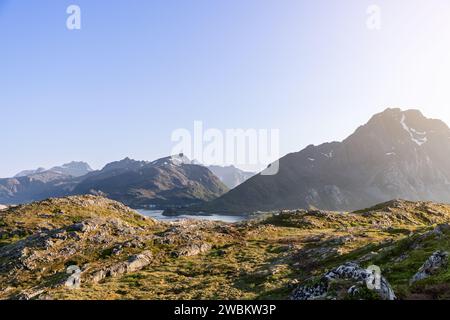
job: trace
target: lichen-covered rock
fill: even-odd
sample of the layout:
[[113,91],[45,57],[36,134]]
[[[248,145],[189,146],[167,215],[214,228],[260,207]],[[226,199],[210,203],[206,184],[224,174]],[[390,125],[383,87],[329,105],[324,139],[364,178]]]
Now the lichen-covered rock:
[[92,277],[92,282],[99,282],[104,279],[108,277],[115,277],[119,275],[138,271],[147,266],[152,262],[153,258],[153,254],[149,251],[145,251],[139,254],[129,257],[127,261],[121,262],[108,267],[106,267],[94,273]]
[[165,245],[175,246],[176,248],[171,254],[176,257],[187,256],[194,256],[209,251],[212,247],[208,239],[208,235],[210,231],[216,231],[215,236],[219,239],[222,237],[227,235],[228,230],[216,222],[211,221],[191,220],[185,220],[173,223],[172,226],[157,238],[155,239],[155,243]]
[[212,246],[208,243],[195,243],[187,245],[181,247],[174,252],[173,251],[173,255],[177,257],[186,256],[194,256],[205,252],[210,250]]
[[[316,284],[308,286],[300,286],[292,292],[291,299],[294,300],[305,300],[328,299],[336,299],[330,289],[333,283],[339,281],[343,280],[347,281],[348,287],[346,291],[350,296],[355,294],[360,290],[357,288],[362,288],[364,284],[372,283],[375,279],[372,272],[366,269],[361,268],[357,263],[348,262],[324,274],[320,280]],[[393,290],[385,278],[380,275],[379,281],[379,286],[372,289],[382,300],[395,300],[396,298]]]
[[436,273],[446,265],[448,261],[448,252],[444,251],[437,251],[432,254],[413,277],[410,282],[413,283],[426,278]]
[[83,233],[92,231],[98,228],[98,225],[92,221],[82,221],[84,222],[77,223],[72,225],[68,227],[67,228],[68,231],[81,232]]
[[[115,220],[101,219],[100,218],[87,220],[67,226],[33,234],[22,239],[0,248],[0,272],[8,272],[14,270],[20,270],[24,269],[32,271],[40,268],[45,267],[58,260],[67,260],[76,254],[95,247],[99,250],[103,250],[116,243],[120,236],[129,239],[129,247],[136,245],[136,241],[135,231],[139,228],[122,223],[118,226]],[[143,235],[140,237],[145,240],[147,236]]]
[[37,297],[44,292],[44,289],[40,288],[30,288],[32,289],[25,290],[18,295],[14,297],[17,300],[31,300]]

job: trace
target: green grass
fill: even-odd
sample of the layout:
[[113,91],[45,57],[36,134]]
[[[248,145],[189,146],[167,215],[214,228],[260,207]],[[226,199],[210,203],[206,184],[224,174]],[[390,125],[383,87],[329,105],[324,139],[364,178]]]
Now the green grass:
[[[282,213],[248,223],[233,225],[224,233],[216,226],[197,228],[193,232],[204,241],[212,244],[212,250],[196,256],[178,258],[171,254],[181,246],[188,245],[190,240],[176,235],[174,244],[160,244],[156,241],[146,241],[143,248],[125,248],[120,255],[111,255],[114,246],[131,239],[119,234],[114,236],[112,244],[94,244],[89,241],[90,237],[82,240],[83,249],[66,259],[57,259],[37,273],[21,272],[15,284],[9,277],[0,274],[0,282],[22,289],[40,284],[58,283],[68,265],[88,266],[87,270],[95,270],[125,260],[131,255],[146,250],[152,250],[154,259],[151,265],[137,272],[106,279],[98,284],[83,282],[81,290],[72,290],[62,287],[50,288],[48,294],[55,299],[287,299],[294,288],[289,284],[295,280],[300,284],[314,283],[327,271],[349,261],[359,261],[363,268],[373,264],[378,265],[400,298],[407,299],[419,296],[447,298],[450,286],[450,271],[446,269],[427,279],[412,285],[408,282],[430,255],[438,249],[450,251],[449,233],[441,236],[423,235],[434,228],[427,220],[450,221],[446,210],[432,215],[432,219],[423,216],[428,207],[411,205],[401,212],[396,207],[387,214],[384,205],[359,213],[307,212],[303,211]],[[140,227],[138,237],[153,235],[157,238],[164,235],[170,227],[113,207],[77,206],[69,201],[57,204],[48,201],[14,209],[6,215],[2,213],[1,230],[20,230],[32,232],[40,228],[57,228],[93,218],[116,219],[133,226]],[[349,297],[344,290],[348,284],[344,281],[333,284],[334,293],[342,299],[375,299],[373,292],[361,289],[356,296]],[[15,242],[21,238],[0,239],[0,245]],[[433,210],[442,210],[436,205],[430,205]],[[61,246],[70,244],[67,239]],[[42,214],[51,216],[43,219]]]

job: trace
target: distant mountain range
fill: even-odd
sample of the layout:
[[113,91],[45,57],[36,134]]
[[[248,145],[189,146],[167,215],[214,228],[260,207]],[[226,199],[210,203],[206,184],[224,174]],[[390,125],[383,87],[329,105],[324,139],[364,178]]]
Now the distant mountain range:
[[153,162],[136,161],[127,158],[123,160],[106,165],[102,170],[93,172],[87,175],[73,190],[73,194],[92,194],[103,195],[133,207],[143,207],[152,206],[161,207],[182,206],[196,204],[215,199],[229,190],[207,167],[193,164],[184,156],[162,158]]
[[75,186],[79,182],[79,178],[50,171],[44,171],[42,172],[34,173],[27,176],[23,176],[12,178],[0,179],[0,203],[7,204],[19,204],[31,202],[37,200],[41,200],[50,197],[61,197],[69,195]]
[[80,177],[87,174],[93,170],[87,163],[83,162],[77,162],[73,161],[73,162],[68,163],[61,166],[57,166],[47,170],[47,169],[41,167],[37,169],[33,170],[25,170],[20,172],[13,177],[17,178],[24,177],[39,174],[46,172],[50,172],[62,175],[66,175],[76,177]]
[[360,127],[344,141],[327,143],[317,146],[311,145],[299,152],[290,154],[280,159],[278,174],[272,176],[258,174],[221,197],[207,204],[201,210],[235,213],[284,209],[313,208],[332,210],[346,210],[359,209],[396,198],[411,200],[427,200],[450,203],[450,129],[443,121],[425,118],[420,111],[413,110],[388,109],[372,117],[368,123]]
[[59,197],[71,195],[86,194],[103,195],[133,207],[149,207],[164,208],[176,206],[186,206],[212,200],[225,193],[229,189],[209,169],[203,166],[194,164],[183,155],[163,158],[152,162],[132,160],[128,158],[107,164],[103,169],[94,172],[87,163],[79,162],[73,162],[47,170],[42,168],[20,172],[14,178],[0,179],[0,203],[9,204],[25,203],[52,197]]
[[181,155],[163,158],[152,162],[126,159],[108,164],[100,170],[94,171],[84,162],[74,162],[46,170],[42,168],[20,172],[14,178],[0,179],[0,203],[8,205],[34,201],[52,197],[86,194],[103,195],[133,207],[167,208],[182,207],[189,210],[228,213],[234,214],[248,212],[303,208],[345,211],[367,207],[396,198],[417,201],[450,202],[450,129],[443,121],[425,118],[418,110],[389,109],[373,116],[368,123],[360,127],[344,141],[327,143],[317,146],[311,145],[299,152],[289,154],[279,160],[279,172],[275,175],[254,175],[232,167],[203,166]]

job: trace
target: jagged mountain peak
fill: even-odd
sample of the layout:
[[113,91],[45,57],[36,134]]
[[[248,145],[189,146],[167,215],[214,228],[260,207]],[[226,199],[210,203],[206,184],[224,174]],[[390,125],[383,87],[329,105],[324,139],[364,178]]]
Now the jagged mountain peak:
[[46,169],[42,167],[34,170],[25,170],[20,172],[14,176],[14,178],[29,177],[40,175],[62,175],[66,176],[79,177],[85,175],[93,170],[88,163],[79,161],[73,161],[59,166],[55,166],[49,169]]
[[42,167],[39,167],[39,168],[31,170],[24,170],[20,172],[15,175],[14,174],[14,178],[26,177],[27,176],[39,173],[46,171],[46,169]]
[[106,165],[102,170],[92,173],[77,185],[74,190],[74,194],[101,194],[135,207],[157,206],[159,207],[194,204],[213,199],[225,193],[227,189],[225,185],[205,167],[192,164],[188,158],[181,154],[158,159],[152,162],[138,161],[128,158]]
[[416,201],[425,200],[440,202],[450,202],[450,162],[447,158],[450,154],[450,130],[444,122],[426,117],[418,110],[404,110],[397,108],[389,108],[375,115],[365,124],[359,127],[355,132],[342,142],[325,143],[318,146],[311,145],[298,152],[290,154],[280,159],[278,175],[270,176],[257,175],[222,197],[214,201],[206,209],[211,211],[227,208],[233,212],[263,211],[281,209],[309,208],[313,207],[321,209],[338,210],[351,210],[366,207],[396,198]]
[[69,175],[75,177],[79,177],[88,174],[88,173],[93,171],[93,170],[88,163],[80,161],[72,161],[61,166],[57,166],[50,169],[49,171],[65,175]]
[[161,158],[154,161],[150,163],[150,164],[154,166],[169,165],[177,165],[175,166],[182,165],[200,165],[193,161],[192,161],[186,156],[182,153],[179,154]]
[[124,159],[106,164],[101,170],[102,171],[117,170],[135,170],[140,168],[146,165],[149,162],[135,160],[128,157],[124,158]]
[[404,110],[397,108],[389,108],[384,111],[375,115],[365,124],[359,127],[353,134],[342,142],[350,145],[357,144],[364,148],[369,147],[375,151],[385,151],[385,154],[394,152],[394,150],[402,149],[404,153],[427,152],[431,149],[435,149],[437,143],[442,143],[446,144],[450,134],[450,128],[441,120],[427,118],[419,110],[413,109]]
[[365,126],[379,125],[383,123],[388,123],[392,122],[398,125],[404,130],[412,129],[412,132],[424,132],[419,130],[439,131],[446,130],[450,130],[449,128],[443,121],[426,117],[420,110],[416,109],[407,109],[403,110],[399,108],[387,108],[387,109],[373,116],[372,117]]

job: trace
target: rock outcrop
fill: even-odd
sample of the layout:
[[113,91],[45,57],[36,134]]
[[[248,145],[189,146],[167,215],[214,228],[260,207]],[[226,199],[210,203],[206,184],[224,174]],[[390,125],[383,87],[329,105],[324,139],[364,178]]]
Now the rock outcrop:
[[152,251],[145,251],[141,253],[136,255],[134,255],[129,257],[127,261],[121,262],[104,268],[94,273],[92,277],[92,282],[99,282],[104,279],[108,277],[113,277],[132,272],[138,271],[147,266],[152,262],[153,256]]
[[[158,243],[168,245],[173,245],[177,248],[172,252],[172,256],[178,257],[185,256],[194,256],[209,251],[212,247],[205,236],[205,230],[213,230],[220,225],[215,222],[188,220],[176,223],[162,234],[155,241]],[[220,238],[224,230],[217,230],[216,236]]]
[[439,272],[443,267],[447,265],[449,253],[445,251],[436,251],[431,255],[418,271],[412,278],[410,282],[413,283],[424,279]]
[[393,290],[388,282],[383,276],[379,275],[379,286],[377,287],[374,283],[376,280],[374,275],[371,271],[362,268],[356,263],[349,262],[334,269],[326,273],[316,284],[309,286],[300,286],[292,292],[291,299],[294,300],[306,300],[329,299],[337,299],[336,295],[332,292],[331,288],[332,284],[341,280],[348,281],[345,285],[346,293],[351,296],[356,296],[364,287],[371,284],[373,286],[372,290],[383,300],[395,300],[396,298]]

